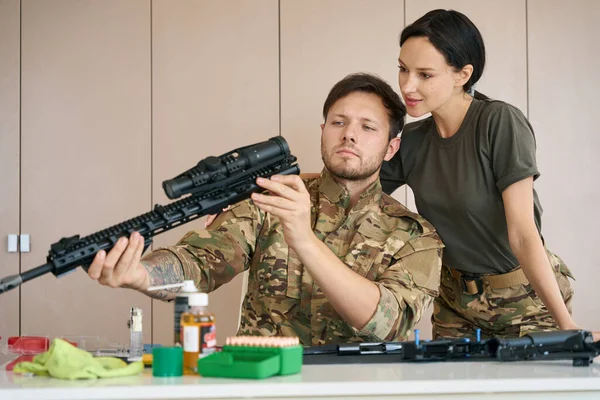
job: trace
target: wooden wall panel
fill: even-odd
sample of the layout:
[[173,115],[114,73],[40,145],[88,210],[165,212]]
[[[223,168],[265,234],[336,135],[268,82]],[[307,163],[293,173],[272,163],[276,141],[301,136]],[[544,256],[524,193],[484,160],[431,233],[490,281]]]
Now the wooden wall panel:
[[[7,238],[9,234],[19,234],[19,170],[20,158],[19,151],[20,143],[19,120],[20,48],[20,4],[19,0],[0,1],[0,157],[0,183],[2,187],[0,191],[0,279],[6,276],[19,273],[19,253],[7,253]],[[4,341],[10,336],[19,335],[19,290],[17,289],[0,295],[0,336]]]
[[529,90],[530,120],[535,130],[538,148],[537,159],[541,175],[535,184],[544,211],[542,229],[548,248],[562,258],[571,269],[576,279],[574,283],[575,293],[573,304],[575,320],[582,328],[600,330],[600,321],[597,316],[597,305],[595,299],[598,271],[597,260],[597,228],[599,219],[600,189],[598,185],[598,154],[600,150],[600,140],[597,117],[599,102],[600,82],[597,77],[600,66],[600,56],[596,50],[600,29],[597,22],[600,18],[600,3],[582,0],[572,1],[550,1],[528,0]]
[[[50,245],[64,236],[86,235],[148,211],[150,206],[150,4],[146,0],[119,1],[22,0],[22,232],[31,234],[31,252],[22,254],[22,270],[44,264]],[[149,343],[151,339],[151,300],[145,296],[129,290],[105,288],[89,278],[80,267],[73,274],[57,279],[50,274],[22,285],[22,334],[98,336],[103,340],[128,344],[129,332],[127,325],[130,306],[137,305],[144,310],[144,340]]]
[[[236,2],[236,6],[217,0],[191,1],[153,0],[153,202],[161,204],[170,202],[163,192],[161,183],[194,166],[198,161],[211,155],[218,155],[243,146],[266,140],[279,134],[278,55],[278,6],[276,0],[253,2]],[[246,288],[243,274],[210,294],[209,309],[217,315],[217,337],[220,344],[227,336],[236,334],[239,321],[241,300]],[[173,344],[173,305],[154,300],[154,343]],[[205,227],[203,218],[156,237],[155,247],[173,244],[188,231]]]

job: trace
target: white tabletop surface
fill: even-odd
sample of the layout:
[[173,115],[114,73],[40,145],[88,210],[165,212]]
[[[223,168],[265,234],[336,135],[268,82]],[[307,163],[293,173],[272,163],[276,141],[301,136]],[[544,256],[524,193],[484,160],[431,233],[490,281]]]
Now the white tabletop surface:
[[454,362],[383,364],[304,365],[301,374],[283,377],[275,377],[263,380],[244,380],[205,378],[194,376],[175,378],[153,378],[149,368],[140,376],[92,380],[69,381],[36,376],[25,376],[0,370],[0,400],[23,399],[158,399],[175,398],[180,399],[199,398],[319,398],[333,396],[355,396],[372,398],[412,398],[417,395],[428,394],[435,398],[489,398],[491,394],[499,398],[522,398],[526,397],[545,398],[600,398],[600,364],[596,358],[596,363],[586,367],[573,367],[570,361],[503,362]]

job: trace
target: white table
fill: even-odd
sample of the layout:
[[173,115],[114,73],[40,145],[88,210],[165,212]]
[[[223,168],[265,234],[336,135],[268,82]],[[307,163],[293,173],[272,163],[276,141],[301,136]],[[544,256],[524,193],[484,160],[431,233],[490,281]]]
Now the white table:
[[305,365],[301,374],[284,377],[275,377],[264,380],[243,380],[204,378],[189,376],[178,378],[152,378],[149,368],[141,375],[133,377],[77,381],[69,381],[40,377],[28,377],[4,371],[0,371],[0,400],[25,399],[229,399],[254,398],[318,399],[355,396],[359,398],[412,399],[434,398],[455,399],[520,399],[524,398],[539,399],[600,399],[600,365],[597,358],[596,363],[588,367],[573,367],[569,361],[545,361],[511,363],[487,362],[372,364],[323,365]]

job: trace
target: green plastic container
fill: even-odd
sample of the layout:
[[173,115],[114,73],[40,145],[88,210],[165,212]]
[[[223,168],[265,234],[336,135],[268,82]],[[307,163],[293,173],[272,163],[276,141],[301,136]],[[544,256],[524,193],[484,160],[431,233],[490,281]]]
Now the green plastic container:
[[289,375],[299,373],[302,367],[303,353],[303,346],[299,345],[290,347],[265,347],[235,346],[225,345],[220,351],[199,359],[197,363],[199,375],[206,377],[222,377],[231,378],[262,379],[277,375]]
[[183,376],[183,347],[155,347],[152,351],[152,368],[153,376],[158,377],[166,377]]

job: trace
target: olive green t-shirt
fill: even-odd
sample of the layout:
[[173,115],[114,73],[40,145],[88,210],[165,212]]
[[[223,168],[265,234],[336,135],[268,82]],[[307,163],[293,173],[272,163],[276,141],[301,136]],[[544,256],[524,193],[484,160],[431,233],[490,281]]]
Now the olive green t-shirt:
[[[516,108],[502,101],[473,99],[460,128],[453,136],[444,139],[440,136],[432,117],[407,124],[401,136],[401,146],[394,158],[382,166],[381,181],[384,192],[390,194],[406,182],[413,191],[418,212],[434,225],[446,246],[443,261],[446,266],[465,272],[475,274],[505,273],[515,268],[519,264],[509,245],[506,218],[501,193],[510,185],[532,175],[535,181],[539,176],[535,158],[536,145],[533,129],[523,114]],[[541,236],[541,219],[542,209],[537,194],[534,189],[534,213],[537,227]]]

